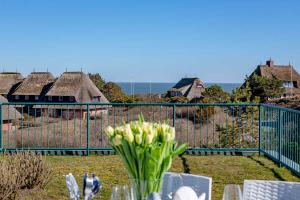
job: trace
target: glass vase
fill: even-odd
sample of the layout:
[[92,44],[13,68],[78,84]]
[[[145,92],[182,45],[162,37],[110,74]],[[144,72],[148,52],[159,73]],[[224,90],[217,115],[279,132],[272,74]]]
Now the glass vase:
[[130,184],[134,191],[135,197],[136,200],[147,200],[147,199],[149,195],[150,194],[154,192],[160,194],[162,185],[162,179],[148,180],[134,179],[130,179]]

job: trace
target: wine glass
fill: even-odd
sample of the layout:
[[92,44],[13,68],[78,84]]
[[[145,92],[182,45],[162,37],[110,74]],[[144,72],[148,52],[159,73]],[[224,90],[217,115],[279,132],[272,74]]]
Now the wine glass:
[[136,200],[135,198],[134,191],[132,187],[128,187],[127,185],[116,185],[118,186],[114,186],[112,190],[111,200]]

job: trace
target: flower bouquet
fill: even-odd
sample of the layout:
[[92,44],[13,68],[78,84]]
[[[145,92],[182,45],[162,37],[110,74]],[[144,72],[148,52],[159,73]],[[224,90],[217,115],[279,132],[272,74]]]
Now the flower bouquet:
[[136,195],[138,200],[146,199],[149,194],[153,192],[160,192],[164,174],[171,166],[173,157],[184,152],[187,146],[185,143],[178,148],[175,139],[175,128],[163,123],[152,123],[144,122],[143,116],[141,115],[138,121],[134,121],[115,128],[109,127],[106,128],[106,134],[108,135],[109,141],[112,147],[122,159],[128,173],[129,177],[135,188]]

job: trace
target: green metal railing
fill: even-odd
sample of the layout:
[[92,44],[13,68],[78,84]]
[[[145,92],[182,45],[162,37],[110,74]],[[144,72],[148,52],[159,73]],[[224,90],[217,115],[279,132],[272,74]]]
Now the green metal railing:
[[256,151],[258,148],[258,128],[259,104],[211,103],[143,103],[33,103],[13,103],[2,102],[1,107],[3,128],[1,134],[1,150],[17,150],[21,149],[42,150],[83,150],[87,152],[99,150],[106,150],[111,149],[104,131],[107,126],[117,126],[123,123],[138,119],[140,112],[144,115],[145,120],[153,122],[164,122],[168,123],[176,128],[177,140],[181,143],[188,143],[191,150],[206,150],[248,150]]
[[252,151],[262,153],[296,173],[300,174],[300,120],[300,112],[294,110],[263,104],[225,103],[103,103],[22,103],[2,102],[0,106],[0,147],[0,151],[30,150],[45,151],[80,151],[86,154],[95,151],[110,151],[111,149],[104,131],[107,126],[117,126],[129,121],[138,120],[138,116],[142,113],[146,121],[168,123],[176,128],[176,139],[181,143],[188,143],[190,151],[200,152],[205,151],[221,152],[234,151],[238,152]]
[[261,106],[261,146],[260,151],[281,165],[288,168],[298,175],[300,175],[300,116],[300,112],[295,110],[263,104]]

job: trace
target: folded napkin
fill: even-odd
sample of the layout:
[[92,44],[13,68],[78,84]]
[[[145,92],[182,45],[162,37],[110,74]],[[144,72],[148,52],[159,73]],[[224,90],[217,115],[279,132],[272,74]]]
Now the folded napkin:
[[173,200],[205,200],[206,195],[207,194],[203,193],[198,197],[196,193],[191,187],[190,187],[185,186],[181,187],[176,191],[174,195]]

